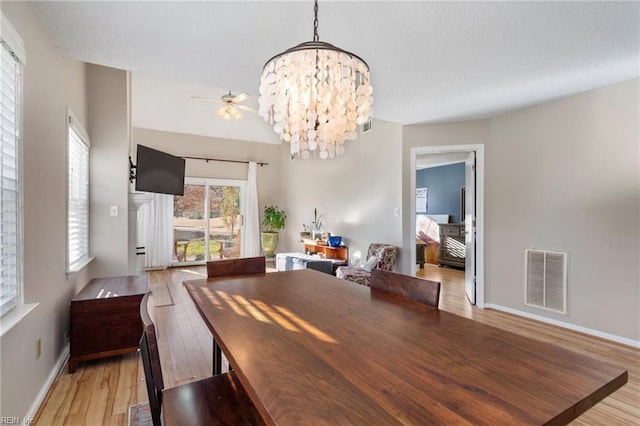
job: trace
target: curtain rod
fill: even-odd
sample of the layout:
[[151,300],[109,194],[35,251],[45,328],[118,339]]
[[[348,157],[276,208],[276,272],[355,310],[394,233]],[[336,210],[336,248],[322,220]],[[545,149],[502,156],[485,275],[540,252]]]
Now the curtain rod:
[[[221,159],[215,158],[199,157],[185,156],[181,156],[181,158],[185,159],[189,159],[202,160],[207,162],[212,161],[225,162],[238,163],[247,164],[251,163],[249,161],[239,160]],[[264,166],[269,164],[265,162],[256,162],[259,166]]]

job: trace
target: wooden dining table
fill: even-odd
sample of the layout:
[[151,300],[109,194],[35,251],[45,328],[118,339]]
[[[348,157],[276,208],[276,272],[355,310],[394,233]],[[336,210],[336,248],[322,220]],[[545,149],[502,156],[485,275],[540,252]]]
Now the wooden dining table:
[[568,423],[627,382],[627,370],[557,346],[513,333],[374,289],[311,270],[290,271],[185,281],[185,286],[205,322],[267,424],[290,425],[388,425],[395,424],[552,425]]

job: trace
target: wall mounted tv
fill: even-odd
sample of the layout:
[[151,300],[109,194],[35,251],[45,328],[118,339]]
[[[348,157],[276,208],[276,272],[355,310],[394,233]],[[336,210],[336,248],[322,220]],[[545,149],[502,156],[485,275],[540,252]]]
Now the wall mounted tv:
[[136,174],[136,179],[135,190],[139,191],[177,195],[184,195],[185,160],[181,158],[141,145],[137,145]]

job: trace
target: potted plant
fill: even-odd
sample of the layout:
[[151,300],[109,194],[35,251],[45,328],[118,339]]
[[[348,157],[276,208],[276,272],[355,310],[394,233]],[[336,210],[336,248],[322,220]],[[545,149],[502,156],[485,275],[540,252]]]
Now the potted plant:
[[285,225],[286,215],[284,211],[275,206],[265,206],[264,211],[262,225],[264,230],[261,233],[261,244],[265,256],[270,257],[274,257],[279,238],[278,230],[283,229]]
[[322,214],[318,215],[317,208],[314,208],[314,219],[312,223],[313,224],[312,237],[315,240],[321,240],[322,238],[322,221],[321,221],[323,216]]

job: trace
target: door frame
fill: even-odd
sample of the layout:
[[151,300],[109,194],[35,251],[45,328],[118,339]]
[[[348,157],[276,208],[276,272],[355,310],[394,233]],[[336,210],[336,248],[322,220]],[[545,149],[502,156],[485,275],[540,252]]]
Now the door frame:
[[[415,277],[416,271],[416,250],[415,237],[416,217],[415,213],[416,209],[415,201],[416,183],[416,170],[417,156],[422,155],[461,152],[476,152],[476,168],[475,172],[476,182],[475,186],[476,227],[475,262],[476,276],[476,306],[480,308],[484,308],[484,144],[470,144],[468,145],[454,145],[432,146],[415,147],[411,148],[410,155],[411,172],[410,175],[410,209],[409,213],[411,226],[410,229],[410,235],[407,235],[408,240],[412,242],[410,245],[411,267],[411,275]],[[466,197],[472,196],[467,192]]]

